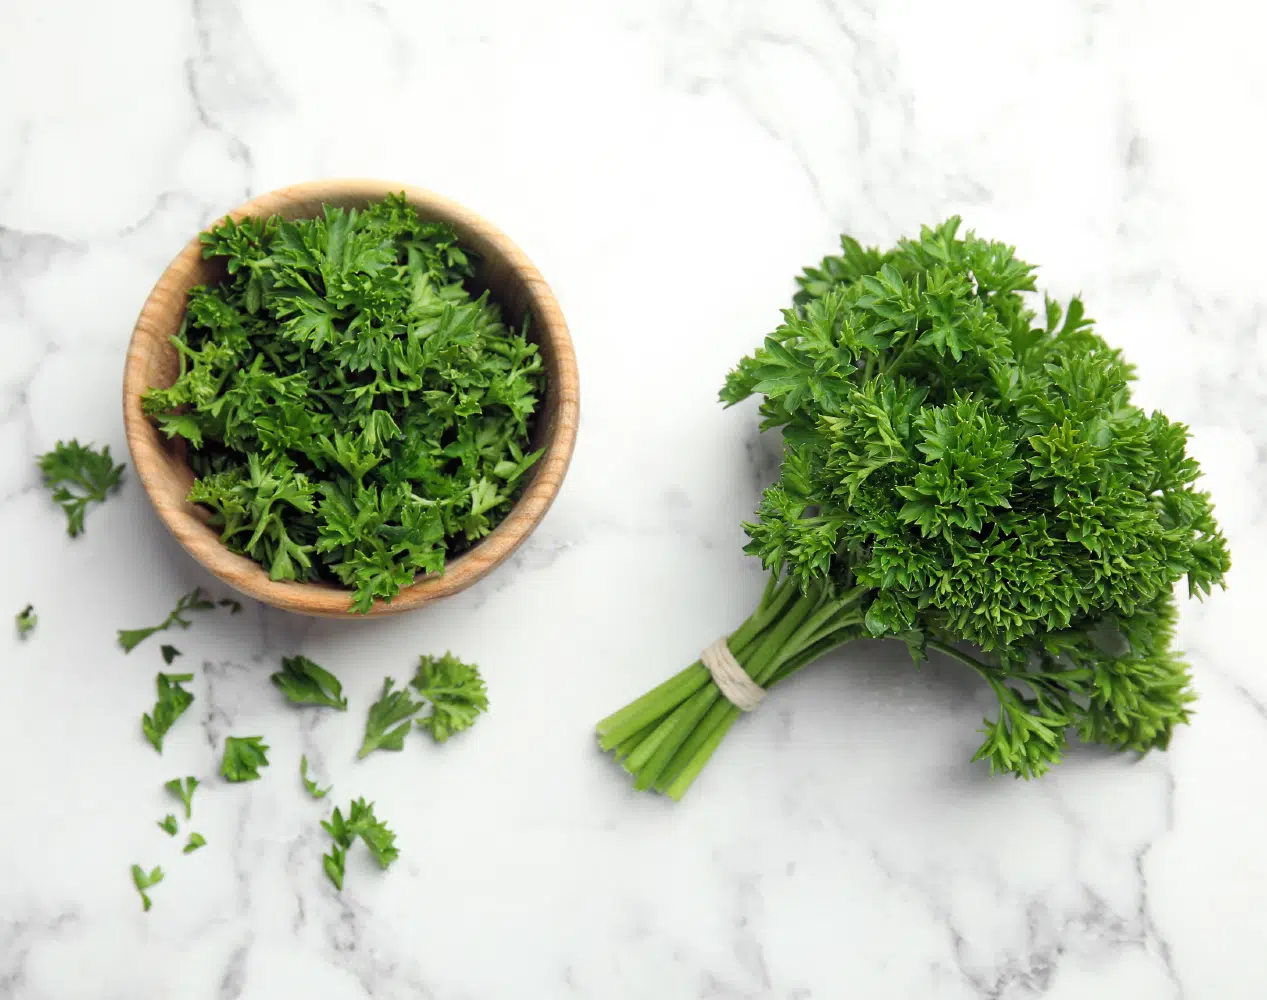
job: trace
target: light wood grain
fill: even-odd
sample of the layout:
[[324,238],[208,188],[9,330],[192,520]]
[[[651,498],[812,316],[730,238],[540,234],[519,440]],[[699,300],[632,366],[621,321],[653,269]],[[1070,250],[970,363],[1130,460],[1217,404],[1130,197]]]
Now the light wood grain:
[[[333,179],[300,184],[264,194],[227,213],[235,218],[277,214],[289,219],[320,215],[324,204],[357,208],[401,190],[424,220],[443,220],[455,226],[462,244],[482,256],[479,277],[510,320],[531,313],[530,339],[539,344],[548,383],[537,421],[534,446],[546,448],[513,510],[486,538],[448,564],[443,574],[422,576],[390,602],[376,601],[369,616],[403,612],[458,592],[474,584],[511,555],[543,518],[558,492],[571,459],[579,420],[579,383],[575,356],[567,325],[549,286],[521,250],[494,226],[466,208],[423,189],[371,179]],[[274,582],[260,565],[225,548],[205,521],[206,513],[185,500],[193,480],[181,438],[170,442],[142,412],[141,396],[150,386],[169,387],[178,375],[178,354],[169,340],[180,328],[190,287],[217,280],[215,264],[203,260],[196,235],[162,274],[141,310],[126,357],[123,390],[124,424],[134,467],[160,518],[193,557],[224,582],[254,599],[289,611],[325,617],[362,617],[349,611],[349,591],[332,585]]]

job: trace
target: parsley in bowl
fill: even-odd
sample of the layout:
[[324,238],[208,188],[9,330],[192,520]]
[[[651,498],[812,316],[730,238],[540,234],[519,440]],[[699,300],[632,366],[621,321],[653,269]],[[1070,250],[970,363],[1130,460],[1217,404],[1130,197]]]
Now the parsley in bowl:
[[135,466],[161,517],[190,552],[224,581],[269,604],[316,615],[381,614],[410,608],[468,587],[510,554],[540,520],[557,492],[572,452],[579,406],[575,361],[566,325],[547,286],[517,246],[473,213],[427,192],[371,181],[329,181],[283,189],[250,201],[201,234],[168,268],[144,306],[130,346],[125,377],[125,421]]

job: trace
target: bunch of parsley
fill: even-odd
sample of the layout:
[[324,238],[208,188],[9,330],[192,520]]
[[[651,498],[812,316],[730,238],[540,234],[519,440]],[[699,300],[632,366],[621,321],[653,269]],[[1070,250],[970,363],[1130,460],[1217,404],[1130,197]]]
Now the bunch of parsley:
[[447,224],[421,221],[402,194],[357,211],[327,206],[319,219],[227,219],[202,236],[205,257],[224,260],[226,275],[220,283],[191,289],[184,326],[175,340],[182,368],[173,386],[146,392],[144,409],[165,433],[185,439],[197,478],[188,499],[207,508],[226,545],[264,565],[274,580],[330,579],[352,589],[355,610],[367,611],[375,599],[391,599],[419,573],[441,573],[446,559],[486,535],[509,510],[539,452],[530,451],[530,431],[544,380],[538,348],[507,326],[486,292],[476,295],[474,265]]
[[[1070,736],[1138,752],[1165,747],[1193,701],[1186,664],[1172,648],[1178,582],[1198,597],[1222,582],[1230,560],[1207,494],[1194,487],[1200,468],[1186,453],[1187,428],[1131,403],[1132,367],[1097,335],[1076,297],[1065,310],[1049,299],[1038,317],[1020,293],[1034,290],[1033,269],[1004,244],[958,234],[958,217],[884,253],[842,236],[843,253],[806,270],[782,325],[729,375],[720,397],[728,405],[762,394],[763,428],[782,428],[784,450],[779,481],[766,490],[746,546],[772,574],[754,614],[727,641],[732,652],[755,683],[768,688],[840,644],[868,636],[904,641],[918,664],[934,649],[977,670],[999,702],[976,755],[996,771],[1038,777],[1059,760]],[[699,662],[599,724],[600,745],[622,759],[638,786],[682,796],[739,715]]]

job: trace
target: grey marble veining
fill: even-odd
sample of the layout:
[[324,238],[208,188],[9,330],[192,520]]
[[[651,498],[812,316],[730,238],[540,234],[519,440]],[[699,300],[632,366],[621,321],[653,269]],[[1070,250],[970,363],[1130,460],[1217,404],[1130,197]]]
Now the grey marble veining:
[[[71,0],[0,8],[0,530],[6,541],[0,614],[35,602],[41,626],[27,644],[0,631],[0,999],[330,997],[837,1000],[1257,1000],[1267,989],[1267,812],[1260,766],[1267,752],[1267,676],[1259,656],[1267,535],[1259,505],[1267,487],[1267,292],[1260,277],[1267,66],[1256,52],[1265,16],[1250,4],[1067,0],[1047,4],[705,0],[607,4],[168,0],[105,5]],[[747,613],[764,583],[738,528],[776,467],[777,443],[758,438],[751,407],[722,411],[714,397],[726,369],[776,324],[797,269],[832,251],[839,230],[883,243],[954,211],[980,232],[1015,243],[1055,296],[1083,293],[1103,332],[1139,366],[1138,399],[1189,423],[1236,560],[1228,591],[1186,608],[1181,631],[1202,700],[1169,753],[1138,760],[1082,749],[1042,782],[996,781],[968,762],[989,694],[952,663],[912,670],[903,650],[868,644],[807,670],[736,728],[682,805],[636,795],[592,747],[592,722],[674,671]],[[197,700],[157,757],[136,724],[152,702],[157,643],[123,656],[113,631],[158,620],[202,576],[151,515],[134,476],[73,541],[39,484],[33,457],[71,435],[125,450],[117,399],[124,348],[139,306],[164,265],[197,228],[246,197],[302,178],[374,174],[436,189],[491,217],[528,251],[553,285],[574,332],[583,379],[584,427],[565,490],[539,532],[496,576],[430,611],[362,625],[301,620],[253,606],[176,634]],[[355,761],[364,710],[386,675],[408,677],[418,654],[450,648],[485,665],[493,708],[468,737]],[[386,876],[353,855],[341,896],[321,874],[325,804],[308,800],[298,780],[300,754],[334,787],[330,804],[364,794],[399,834],[401,860]],[[283,705],[266,680],[281,655],[305,652],[343,677],[354,709],[345,715]],[[200,776],[194,822],[208,846],[186,858],[153,824],[172,808],[161,783],[184,773]],[[228,787],[214,776],[226,734],[263,734],[274,762],[260,783]],[[146,916],[127,878],[132,862],[167,870]]]

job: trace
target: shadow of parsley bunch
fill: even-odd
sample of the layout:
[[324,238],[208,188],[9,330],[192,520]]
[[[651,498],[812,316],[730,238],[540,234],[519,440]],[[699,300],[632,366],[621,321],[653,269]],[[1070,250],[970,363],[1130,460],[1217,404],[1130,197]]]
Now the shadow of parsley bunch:
[[541,453],[528,451],[531,421],[545,382],[537,347],[507,326],[486,293],[473,295],[474,267],[448,224],[421,221],[401,194],[358,211],[327,206],[320,218],[286,222],[277,217],[226,220],[202,235],[205,257],[224,259],[228,276],[219,284],[191,289],[184,326],[175,341],[182,366],[174,385],[146,393],[144,409],[168,435],[184,437],[197,478],[188,499],[208,508],[225,544],[264,565],[274,580],[334,579],[353,590],[353,608],[365,612],[376,598],[391,599],[419,573],[442,572],[446,559],[487,534],[509,512],[526,473]]
[[[763,428],[781,428],[785,447],[779,480],[764,493],[747,547],[773,574],[757,610],[727,641],[732,652],[754,682],[767,689],[840,644],[868,636],[906,642],[917,664],[933,649],[977,670],[999,701],[976,756],[998,771],[1037,777],[1060,759],[1070,733],[1126,751],[1166,747],[1192,700],[1186,665],[1172,647],[1176,583],[1198,597],[1222,582],[1230,560],[1207,494],[1195,488],[1200,468],[1186,453],[1187,428],[1131,404],[1132,368],[1094,332],[1076,297],[1066,310],[1048,300],[1040,320],[1020,293],[1034,290],[1033,269],[1003,244],[958,234],[958,217],[884,253],[842,236],[842,254],[806,271],[782,325],[729,375],[720,397],[727,406],[760,394]],[[600,745],[623,760],[638,786],[681,798],[739,715],[699,662],[599,724]]]

